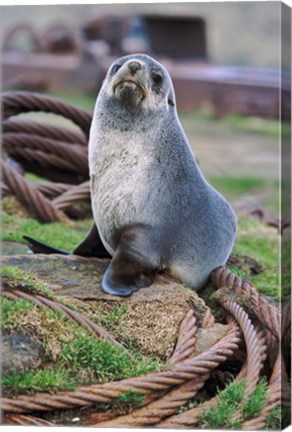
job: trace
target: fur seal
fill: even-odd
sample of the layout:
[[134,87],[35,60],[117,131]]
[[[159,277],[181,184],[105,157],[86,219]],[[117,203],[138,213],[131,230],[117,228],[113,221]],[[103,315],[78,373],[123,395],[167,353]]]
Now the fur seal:
[[113,257],[102,279],[102,289],[107,293],[127,297],[137,290],[151,285],[157,272],[168,273],[196,291],[205,284],[213,269],[226,263],[236,239],[237,225],[236,217],[229,203],[207,182],[198,166],[178,118],[175,103],[175,95],[171,79],[166,69],[149,55],[135,54],[120,58],[113,63],[107,73],[96,102],[90,133],[89,146],[89,161],[92,208],[95,224],[86,239],[73,253],[89,255],[109,255]]

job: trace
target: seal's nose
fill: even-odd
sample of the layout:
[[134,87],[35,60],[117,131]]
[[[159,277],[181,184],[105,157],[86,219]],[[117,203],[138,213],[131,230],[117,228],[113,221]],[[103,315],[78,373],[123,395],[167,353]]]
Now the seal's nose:
[[130,69],[131,74],[135,74],[140,68],[141,70],[141,64],[139,62],[135,61],[131,61],[128,65],[129,71]]

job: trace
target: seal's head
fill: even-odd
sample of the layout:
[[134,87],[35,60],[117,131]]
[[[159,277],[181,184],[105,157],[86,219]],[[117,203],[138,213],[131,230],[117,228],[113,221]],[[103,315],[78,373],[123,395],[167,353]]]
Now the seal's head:
[[104,81],[101,91],[102,94],[128,110],[135,110],[138,108],[148,108],[157,110],[167,106],[174,106],[174,93],[172,83],[168,73],[164,67],[148,55],[140,54],[135,54],[120,58],[113,63],[109,69]]

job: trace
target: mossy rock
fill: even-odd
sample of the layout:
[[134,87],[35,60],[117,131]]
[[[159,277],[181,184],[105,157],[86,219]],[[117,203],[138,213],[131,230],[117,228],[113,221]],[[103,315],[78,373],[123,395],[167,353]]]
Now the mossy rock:
[[[45,282],[54,295],[62,296],[74,303],[91,319],[101,322],[104,318],[105,324],[110,333],[125,344],[130,343],[137,350],[144,355],[157,357],[164,362],[168,359],[174,349],[178,334],[180,323],[189,309],[193,309],[199,325],[208,309],[204,302],[197,294],[181,284],[166,276],[158,275],[150,287],[138,291],[128,298],[119,297],[106,294],[101,290],[100,283],[109,261],[91,258],[85,258],[72,255],[31,255],[1,256],[0,261],[3,265],[8,265],[26,272],[31,272]],[[209,338],[204,334],[206,346],[213,344],[225,333],[227,325],[216,328]],[[11,287],[15,286],[11,281]]]

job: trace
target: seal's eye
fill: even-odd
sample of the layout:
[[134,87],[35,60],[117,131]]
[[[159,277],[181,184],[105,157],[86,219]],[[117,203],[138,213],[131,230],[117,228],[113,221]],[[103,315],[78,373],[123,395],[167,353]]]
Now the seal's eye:
[[154,72],[152,73],[152,77],[153,81],[157,84],[160,84],[161,83],[163,78],[161,74],[158,72]]
[[112,69],[112,73],[115,74],[121,67],[121,65],[117,64],[113,66]]

